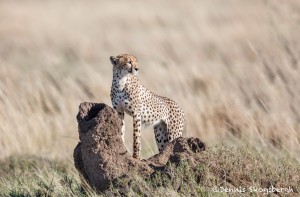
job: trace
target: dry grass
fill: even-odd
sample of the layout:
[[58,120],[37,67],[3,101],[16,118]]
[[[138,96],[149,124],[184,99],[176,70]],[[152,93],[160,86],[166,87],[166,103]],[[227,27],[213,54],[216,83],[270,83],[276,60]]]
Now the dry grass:
[[[110,103],[109,95],[112,76],[112,70],[108,56],[123,53],[130,53],[139,57],[140,71],[139,78],[146,87],[157,93],[174,99],[183,107],[187,115],[187,129],[185,135],[199,137],[210,145],[223,141],[238,146],[245,142],[264,147],[271,148],[272,152],[283,151],[299,159],[300,147],[300,64],[300,2],[291,0],[250,0],[229,0],[225,2],[220,0],[210,0],[177,2],[169,1],[159,2],[124,1],[111,2],[92,0],[84,3],[80,1],[45,1],[29,0],[27,1],[0,1],[0,135],[0,159],[15,154],[31,154],[51,158],[70,159],[74,148],[78,140],[77,127],[75,116],[80,102],[89,101]],[[142,152],[144,157],[148,157],[158,151],[150,128],[142,134]],[[131,119],[127,118],[127,131],[126,140],[131,151]]]

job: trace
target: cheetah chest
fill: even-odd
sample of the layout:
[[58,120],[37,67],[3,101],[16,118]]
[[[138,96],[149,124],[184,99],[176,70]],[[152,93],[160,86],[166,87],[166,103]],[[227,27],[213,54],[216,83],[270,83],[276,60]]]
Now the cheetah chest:
[[133,111],[132,110],[132,105],[127,94],[123,92],[116,92],[116,93],[113,98],[113,100],[112,100],[117,109],[121,109],[125,111],[127,114],[132,115]]

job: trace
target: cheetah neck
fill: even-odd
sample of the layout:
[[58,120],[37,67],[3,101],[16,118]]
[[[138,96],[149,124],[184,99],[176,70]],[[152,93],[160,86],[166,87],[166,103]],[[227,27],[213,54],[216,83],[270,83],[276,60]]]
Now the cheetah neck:
[[119,72],[115,72],[113,75],[113,79],[112,86],[113,88],[119,91],[123,91],[124,89],[127,85],[128,84],[134,79],[137,80],[136,77],[128,74],[122,75],[123,74]]

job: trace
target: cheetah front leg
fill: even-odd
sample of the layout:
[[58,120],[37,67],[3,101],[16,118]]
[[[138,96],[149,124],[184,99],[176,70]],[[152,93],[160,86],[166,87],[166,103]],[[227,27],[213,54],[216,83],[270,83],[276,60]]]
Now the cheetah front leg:
[[125,137],[124,139],[125,133],[125,124],[124,115],[125,117],[124,111],[123,109],[116,106],[114,106],[114,109],[118,112],[119,118],[120,118],[122,122],[121,131],[121,136],[124,144],[125,146]]
[[135,113],[133,116],[133,128],[134,126],[133,135],[133,157],[137,159],[140,159],[140,157],[141,144],[140,140],[141,124],[141,114],[139,113]]
[[120,112],[118,112],[120,118],[122,122],[121,133],[122,138],[124,145],[125,143],[125,137],[124,139],[125,133],[125,124],[124,115],[124,111]]

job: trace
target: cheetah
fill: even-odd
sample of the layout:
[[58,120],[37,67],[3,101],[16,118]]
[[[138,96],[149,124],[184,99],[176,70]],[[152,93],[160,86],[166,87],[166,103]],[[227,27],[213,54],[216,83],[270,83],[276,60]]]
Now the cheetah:
[[132,55],[127,54],[123,54],[115,57],[111,55],[110,60],[113,66],[113,77],[110,95],[113,107],[117,111],[119,116],[122,121],[122,126],[121,133],[123,141],[124,142],[125,127],[124,112],[133,117],[133,157],[140,160],[140,152],[141,148],[140,135],[142,125],[147,126],[154,125],[154,133],[159,152],[161,152],[166,145],[168,143],[174,140],[174,139],[182,136],[184,125],[184,111],[172,100],[165,97],[159,96],[145,88],[139,81],[137,77],[137,74],[139,70],[137,63],[137,58]]

